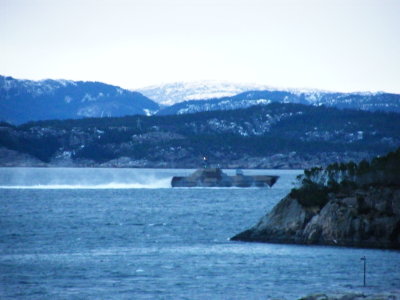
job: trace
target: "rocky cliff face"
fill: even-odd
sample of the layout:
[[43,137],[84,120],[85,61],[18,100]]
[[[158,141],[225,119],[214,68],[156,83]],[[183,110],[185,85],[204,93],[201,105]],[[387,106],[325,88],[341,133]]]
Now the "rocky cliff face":
[[341,193],[329,194],[328,202],[322,207],[304,206],[296,199],[289,195],[280,201],[273,210],[261,219],[257,225],[233,237],[232,240],[278,243],[291,243],[348,246],[377,248],[400,249],[400,187],[371,187],[364,189],[358,189],[346,194]]

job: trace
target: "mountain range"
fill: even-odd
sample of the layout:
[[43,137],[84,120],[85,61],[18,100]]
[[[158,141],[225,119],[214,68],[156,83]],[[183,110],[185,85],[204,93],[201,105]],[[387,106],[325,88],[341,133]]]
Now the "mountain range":
[[15,79],[11,77],[0,76],[0,120],[15,124],[19,124],[31,121],[54,119],[64,119],[94,117],[112,117],[130,115],[149,115],[159,110],[159,105],[142,94],[99,82],[91,82],[60,80],[46,80],[36,81]]
[[225,82],[206,81],[183,83],[164,84],[159,86],[154,86],[133,91],[99,82],[90,82],[63,80],[45,80],[37,81],[16,79],[11,77],[0,76],[0,120],[13,124],[20,124],[30,121],[57,119],[73,119],[91,117],[116,117],[128,115],[169,115],[193,113],[207,111],[241,109],[256,105],[264,105],[275,102],[284,103],[294,103],[350,109],[373,111],[400,112],[400,95],[382,92],[344,93],[313,90],[280,89],[272,88],[264,85],[248,84],[237,84]]
[[377,93],[372,93],[368,92],[362,93],[339,93],[318,91],[276,90],[261,90],[259,91],[248,91],[232,96],[210,99],[206,99],[202,101],[196,100],[184,101],[161,109],[158,113],[163,115],[172,114],[183,114],[217,110],[229,110],[249,107],[255,105],[265,105],[273,102],[286,103],[296,103],[317,106],[323,106],[334,107],[342,109],[351,109],[373,111],[400,112],[400,95],[381,92]]

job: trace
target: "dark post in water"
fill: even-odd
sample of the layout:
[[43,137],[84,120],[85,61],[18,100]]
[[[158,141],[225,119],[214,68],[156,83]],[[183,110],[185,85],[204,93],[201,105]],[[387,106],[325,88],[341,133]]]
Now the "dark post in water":
[[366,258],[364,255],[361,259],[364,263],[364,271],[363,284],[364,288],[366,285]]

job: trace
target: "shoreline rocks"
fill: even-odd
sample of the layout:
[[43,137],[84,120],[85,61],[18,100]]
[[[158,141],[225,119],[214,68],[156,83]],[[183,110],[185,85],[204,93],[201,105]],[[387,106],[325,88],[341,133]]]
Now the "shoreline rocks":
[[305,244],[343,246],[391,249],[400,249],[400,187],[371,187],[367,189],[357,189],[347,194],[330,194],[327,203],[322,207],[307,207],[299,203],[299,201],[289,195],[284,198],[253,227],[234,236],[231,240],[238,241]]
[[326,294],[323,293],[319,294],[314,294],[303,297],[298,300],[394,300],[399,299],[400,295],[400,292],[385,292],[387,293],[375,294],[353,293],[348,293]]

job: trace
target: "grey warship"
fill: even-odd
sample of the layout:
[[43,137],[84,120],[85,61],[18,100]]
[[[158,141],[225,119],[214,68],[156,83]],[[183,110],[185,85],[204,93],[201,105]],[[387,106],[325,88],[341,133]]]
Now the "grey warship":
[[171,181],[171,186],[174,187],[239,187],[243,188],[250,187],[272,187],[276,182],[279,178],[279,176],[269,175],[255,175],[251,176],[242,174],[244,173],[240,170],[237,170],[236,175],[232,176],[229,176],[223,172],[220,168],[205,168],[196,170],[193,174],[184,177],[174,176]]

